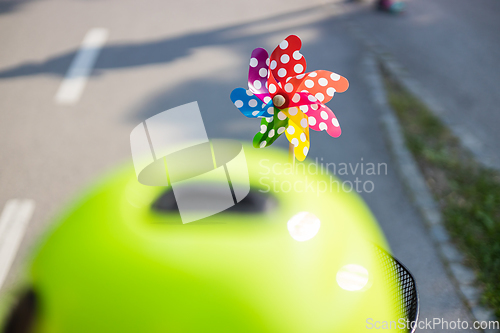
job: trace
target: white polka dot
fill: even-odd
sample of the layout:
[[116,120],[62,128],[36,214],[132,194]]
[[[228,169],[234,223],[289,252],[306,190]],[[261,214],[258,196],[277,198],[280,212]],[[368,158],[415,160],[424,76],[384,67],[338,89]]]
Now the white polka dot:
[[293,135],[295,132],[295,128],[292,126],[288,126],[287,131],[288,134]]
[[304,74],[299,74],[301,75],[297,75],[296,77],[297,79],[301,79],[306,75]]
[[261,108],[265,108],[266,104],[267,103],[263,103],[261,107]]
[[275,133],[274,129],[271,129],[268,134],[268,137],[272,138],[275,134]]
[[313,110],[318,110],[319,106],[316,104],[312,104],[311,107]]
[[273,70],[277,67],[277,63],[274,59],[271,63],[270,68]]
[[297,147],[299,143],[298,139],[297,138],[293,138],[291,142],[294,146],[295,147]]
[[340,79],[340,75],[336,74],[337,73],[332,73],[330,76],[330,78],[334,81],[338,81]]
[[306,137],[305,133],[301,133],[300,135],[300,139],[303,143],[304,142],[306,141]]
[[259,71],[259,75],[264,78],[267,76],[267,69],[265,68],[261,68]]
[[266,141],[264,141],[260,143],[260,148],[264,148],[266,145],[267,144]]
[[288,42],[285,40],[284,40],[280,43],[279,47],[280,45],[280,48],[284,50],[285,49],[288,47]]
[[300,122],[301,126],[304,128],[306,128],[308,124],[307,119],[308,118],[303,118]]
[[325,111],[321,111],[320,116],[321,114],[321,118],[325,119],[324,120],[328,119],[328,113]]
[[270,102],[272,100],[270,96],[266,96],[265,98],[264,96],[264,101],[266,104]]
[[300,105],[300,110],[301,108],[302,112],[307,113],[308,111],[308,106],[306,105],[302,105],[301,107]]
[[265,125],[261,125],[261,128],[260,133],[265,133],[267,129],[267,126]]
[[290,116],[294,116],[297,115],[298,111],[299,110],[295,107],[291,107],[293,108],[289,108],[288,112]]
[[324,95],[322,93],[318,93],[314,96],[321,102],[324,100]]
[[297,50],[295,52],[294,50],[293,57],[295,60],[300,60],[298,59],[302,58],[302,54]]
[[[295,103],[299,102],[300,98],[300,96],[297,92],[296,95],[295,93],[292,99],[293,102]],[[286,85],[285,88],[286,90]]]
[[322,121],[319,125],[319,129],[322,131],[327,129],[327,125],[323,122]]
[[280,68],[278,71],[278,75],[279,77],[283,77],[285,76],[287,72],[285,68]]
[[254,95],[250,90],[246,90],[246,94],[249,96],[254,96]]
[[266,60],[266,66],[269,66],[270,60],[268,57]]
[[281,110],[278,114],[278,119],[281,120],[285,120],[286,118],[286,116]]
[[329,87],[326,92],[328,92],[326,93],[330,96],[334,96],[335,91],[336,91],[333,87]]
[[268,89],[268,84],[267,79],[265,85],[266,89]]
[[258,103],[257,100],[253,99],[248,102],[249,106],[253,108],[254,107],[256,107]]
[[241,108],[243,105],[243,101],[239,100],[235,101],[234,103],[237,108]]
[[256,79],[253,83],[253,86],[258,90],[260,90],[262,86],[261,82],[257,80]]
[[309,101],[314,102],[317,100],[316,97],[312,96],[314,95],[309,95],[308,97]]
[[250,62],[250,66],[252,67],[256,67],[258,64],[258,60],[255,58],[251,58]]
[[314,82],[311,80],[306,80],[305,82],[305,86],[308,88],[312,88],[314,86]]
[[285,91],[289,93],[291,93],[292,92],[294,87],[293,88],[293,84],[289,83],[287,83],[284,88]]
[[289,55],[285,54],[283,54],[280,59],[282,63],[286,64],[287,63],[288,63],[290,59]]
[[307,75],[310,77],[316,77],[317,75],[317,73],[316,72],[312,72]]
[[270,84],[269,87],[269,92],[273,94],[274,93],[275,93],[277,88],[276,87],[274,84]]
[[273,119],[272,115],[271,117],[266,117],[266,121],[269,123],[271,123]]
[[259,113],[259,111],[256,111],[252,112],[253,117],[254,116],[257,116]]
[[301,92],[305,93],[309,93],[310,92],[306,89],[302,90]]
[[308,148],[306,145],[303,149],[303,152],[306,157],[308,153]]
[[337,119],[336,118],[332,118],[332,123],[335,127],[339,127],[339,123]]
[[296,64],[294,67],[294,71],[297,73],[302,73],[304,69],[304,67],[300,64]]
[[319,85],[324,86],[326,86],[328,84],[328,80],[325,78],[320,78],[318,81]]
[[314,117],[310,116],[308,117],[309,125],[314,126],[316,123],[316,119]]
[[279,133],[277,134],[281,134],[285,131],[285,127],[280,127],[277,132]]
[[267,111],[269,114],[274,114],[274,107],[272,106],[268,108]]

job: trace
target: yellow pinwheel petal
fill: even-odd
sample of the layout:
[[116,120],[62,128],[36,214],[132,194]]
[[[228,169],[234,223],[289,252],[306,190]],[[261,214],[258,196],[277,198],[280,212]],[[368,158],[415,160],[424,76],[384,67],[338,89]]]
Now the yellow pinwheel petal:
[[294,150],[295,156],[299,161],[303,161],[306,157],[308,153],[310,145],[309,132],[309,128],[307,116],[297,107],[292,107],[279,111],[284,113],[289,119],[288,123],[288,127],[286,131],[286,135],[290,143],[294,145]]

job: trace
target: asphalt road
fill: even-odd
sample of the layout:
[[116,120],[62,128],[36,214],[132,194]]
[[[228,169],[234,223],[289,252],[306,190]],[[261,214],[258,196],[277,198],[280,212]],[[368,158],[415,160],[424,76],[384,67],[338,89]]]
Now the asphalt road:
[[[338,6],[326,5],[319,1],[255,1],[251,2],[217,1],[119,1],[85,2],[83,1],[41,1],[0,3],[3,11],[0,15],[0,173],[0,207],[13,198],[34,200],[35,208],[15,268],[59,209],[85,185],[122,162],[130,162],[129,134],[138,123],[159,112],[195,100],[199,102],[209,137],[230,137],[250,142],[256,130],[256,124],[241,115],[228,98],[232,88],[245,85],[249,55],[253,48],[260,46],[271,49],[290,33],[300,35],[304,43],[302,51],[312,69],[329,69],[347,77],[351,85],[347,92],[337,96],[329,103],[339,120],[344,132],[339,139],[331,139],[324,133],[312,133],[310,156],[324,162],[347,163],[387,163],[387,172],[377,176],[350,174],[343,179],[371,180],[375,185],[373,192],[362,195],[378,219],[397,257],[409,267],[418,281],[421,300],[421,318],[439,318],[472,321],[449,280],[418,214],[408,199],[391,161],[371,99],[361,64],[366,54],[364,48],[350,35],[345,23],[345,16]],[[55,96],[86,32],[95,27],[107,28],[109,35],[80,98],[75,105],[58,105]],[[16,279],[16,268],[7,280],[11,285]],[[282,139],[275,143],[285,148],[287,143]]]
[[378,13],[370,9],[362,10],[352,17],[352,21],[362,28],[365,34],[391,54],[404,68],[407,72],[421,84],[424,90],[444,111],[441,116],[455,127],[461,136],[465,136],[465,144],[482,160],[489,166],[500,169],[500,132],[497,127],[500,122],[500,96],[498,92],[500,73],[500,41],[498,32],[500,31],[500,2],[495,0],[470,1],[466,0],[407,0],[407,12],[399,16]]

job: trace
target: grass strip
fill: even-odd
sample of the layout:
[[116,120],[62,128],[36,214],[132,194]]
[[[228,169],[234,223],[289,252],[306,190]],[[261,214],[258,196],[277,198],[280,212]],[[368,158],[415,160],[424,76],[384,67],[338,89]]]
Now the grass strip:
[[389,103],[396,113],[402,127],[407,146],[414,156],[425,178],[427,184],[439,205],[443,214],[444,223],[454,242],[466,257],[466,264],[473,268],[483,289],[482,302],[494,310],[496,316],[500,318],[500,173],[482,166],[460,144],[458,140],[442,122],[415,97],[384,73],[384,77]]

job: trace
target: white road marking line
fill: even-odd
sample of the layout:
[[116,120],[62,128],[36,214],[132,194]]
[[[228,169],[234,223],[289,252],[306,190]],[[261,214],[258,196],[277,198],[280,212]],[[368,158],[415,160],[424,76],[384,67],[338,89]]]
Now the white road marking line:
[[34,201],[27,199],[23,200],[15,199],[7,201],[0,217],[0,290],[6,278],[10,268],[14,260],[18,249],[35,207]]
[[55,101],[59,104],[65,104],[70,105],[78,102],[85,87],[86,83],[101,49],[104,45],[108,37],[108,30],[103,28],[93,28],[86,34],[79,50],[72,62],[61,85],[55,96]]

